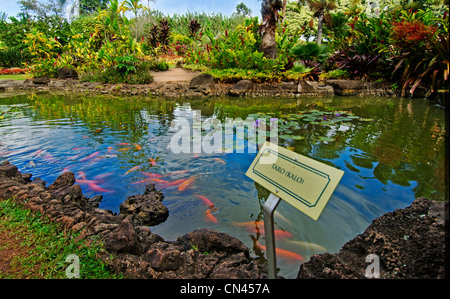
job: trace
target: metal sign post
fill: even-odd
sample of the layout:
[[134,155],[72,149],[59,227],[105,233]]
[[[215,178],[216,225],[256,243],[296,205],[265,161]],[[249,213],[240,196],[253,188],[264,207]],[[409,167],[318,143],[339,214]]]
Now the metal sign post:
[[264,220],[266,248],[268,271],[268,277],[273,279],[276,278],[276,256],[274,226],[273,213],[280,201],[282,199],[316,221],[322,212],[332,194],[339,183],[344,173],[343,171],[312,159],[293,152],[268,142],[266,142],[257,155],[247,171],[246,175],[267,189],[271,194],[265,203],[263,208],[264,212]]
[[275,243],[274,224],[274,220],[273,215],[276,208],[281,200],[280,198],[273,194],[271,194],[266,201],[263,208],[264,212],[264,226],[265,232],[266,252],[267,256],[268,276],[269,279],[274,279],[277,277],[276,272],[276,258]]

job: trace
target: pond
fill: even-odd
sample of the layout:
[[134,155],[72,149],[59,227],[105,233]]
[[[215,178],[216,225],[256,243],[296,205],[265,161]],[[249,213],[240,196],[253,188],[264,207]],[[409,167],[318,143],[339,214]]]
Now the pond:
[[[120,203],[128,196],[144,193],[146,183],[155,183],[165,196],[164,202],[171,214],[165,223],[150,228],[168,241],[202,227],[212,228],[236,237],[245,243],[253,257],[264,260],[263,205],[269,193],[244,175],[256,155],[248,139],[238,142],[227,153],[185,152],[178,153],[169,145],[179,133],[180,125],[185,120],[192,126],[199,110],[202,121],[213,118],[223,123],[228,118],[236,120],[250,118],[278,124],[278,145],[343,170],[345,174],[318,220],[314,221],[285,202],[281,202],[275,213],[276,245],[280,250],[278,256],[279,274],[287,278],[295,278],[300,264],[314,254],[325,252],[336,253],[344,243],[364,231],[374,218],[398,208],[407,207],[416,197],[423,196],[436,200],[444,200],[447,189],[445,178],[445,146],[446,138],[444,110],[421,99],[337,97],[333,98],[234,98],[178,99],[38,94],[12,95],[2,94],[0,98],[0,161],[8,160],[19,167],[22,173],[28,172],[50,183],[66,170],[74,172],[85,196],[104,195],[100,208],[118,212]],[[199,130],[201,138],[210,137],[211,130]]]

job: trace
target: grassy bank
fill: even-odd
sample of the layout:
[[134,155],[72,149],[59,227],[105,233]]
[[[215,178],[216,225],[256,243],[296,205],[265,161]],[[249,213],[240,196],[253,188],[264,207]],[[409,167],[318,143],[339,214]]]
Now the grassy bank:
[[21,205],[10,200],[0,201],[0,270],[0,278],[34,278],[57,279],[66,278],[66,269],[73,270],[74,260],[65,261],[68,256],[74,254],[79,257],[79,278],[92,279],[96,278],[109,279],[122,278],[122,276],[112,272],[97,258],[97,254],[104,250],[100,242],[93,240],[84,240],[78,241],[77,235],[63,229],[59,224],[51,222],[41,215],[32,213]]
[[0,80],[24,80],[32,76],[28,74],[16,74],[12,75],[0,75]]

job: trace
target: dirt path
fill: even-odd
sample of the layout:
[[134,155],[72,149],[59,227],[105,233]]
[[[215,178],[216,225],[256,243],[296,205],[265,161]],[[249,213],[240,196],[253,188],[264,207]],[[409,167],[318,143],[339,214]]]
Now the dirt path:
[[154,78],[154,82],[158,83],[177,82],[188,82],[197,75],[200,73],[196,72],[192,72],[185,70],[181,68],[172,68],[167,71],[159,72],[154,72],[150,73],[152,74]]
[[17,273],[21,273],[19,264],[18,267],[19,268],[11,267],[11,263],[16,256],[27,257],[27,248],[20,246],[23,240],[19,237],[10,232],[0,225],[0,279],[13,277],[16,278],[28,278]]

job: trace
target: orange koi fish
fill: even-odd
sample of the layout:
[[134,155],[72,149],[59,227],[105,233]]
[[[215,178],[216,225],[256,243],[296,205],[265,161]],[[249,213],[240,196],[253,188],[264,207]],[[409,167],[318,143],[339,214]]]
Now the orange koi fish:
[[156,161],[152,158],[150,156],[149,160],[152,165],[152,166],[156,166]]
[[117,150],[119,151],[126,151],[132,148],[130,147],[125,147],[127,148],[121,148]]
[[155,178],[147,178],[149,179],[145,179],[140,181],[133,182],[130,184],[140,184],[150,182],[163,183],[167,183],[165,184],[169,183],[167,181]]
[[142,167],[143,166],[139,165],[134,167],[133,167],[128,170],[124,175],[126,175],[131,172],[136,170]]
[[216,161],[221,163],[225,165],[227,163],[225,161],[219,158],[214,158],[215,161],[216,159]]
[[130,143],[124,142],[122,143],[118,143],[115,145],[122,146],[126,146],[130,145]]
[[205,220],[206,222],[210,222],[217,223],[218,222],[216,217],[213,215],[212,214],[210,210],[208,209],[205,213]]
[[198,198],[202,200],[205,204],[211,208],[215,207],[214,206],[213,202],[206,197],[202,195],[198,194],[195,194]]
[[78,172],[78,177],[79,175],[82,179],[86,180],[86,176],[85,172],[81,171]]
[[197,176],[198,175],[193,175],[195,176],[192,176],[186,180],[178,186],[178,191],[183,191],[190,186],[191,186],[191,185],[195,180]]
[[160,189],[168,187],[176,186],[181,184],[187,180],[188,179],[179,179],[181,180],[177,180],[169,183],[160,187]]
[[110,172],[106,173],[100,174],[94,177],[94,179],[100,179],[100,180],[108,176],[113,174],[113,172]]
[[[265,234],[264,225],[264,221],[248,221],[250,222],[233,223],[236,225],[245,227],[248,231],[252,233],[256,233]],[[275,229],[274,232],[276,238],[279,239],[292,237],[293,235],[289,232],[281,230]]]
[[114,191],[112,190],[107,190],[101,187],[94,183],[90,183],[89,182],[88,187],[94,191],[98,192],[102,192],[109,193]]
[[160,178],[163,177],[159,174],[145,172],[141,171],[141,173],[150,178]]
[[141,150],[142,148],[143,147],[138,144],[134,144],[134,145],[136,149],[137,150]]
[[96,184],[99,182],[95,180],[77,179],[76,179],[76,183],[81,184]]
[[112,146],[109,146],[108,149],[107,153],[106,151],[107,154],[113,150]]
[[[290,251],[279,248],[275,248],[276,255],[280,257],[288,260],[297,261],[304,261],[304,258],[300,255]],[[265,246],[262,245],[258,242],[256,242],[257,244],[262,250],[267,251]]]
[[83,162],[86,161],[90,159],[94,158],[100,154],[100,151],[96,151],[98,152],[95,152],[84,158],[79,161]]

